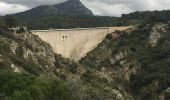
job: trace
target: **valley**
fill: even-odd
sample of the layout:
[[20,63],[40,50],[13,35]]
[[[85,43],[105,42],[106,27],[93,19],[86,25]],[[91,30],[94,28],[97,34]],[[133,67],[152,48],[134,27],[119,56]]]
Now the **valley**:
[[124,14],[120,17],[102,16],[97,16],[79,0],[69,0],[58,4],[46,5],[41,5],[26,11],[10,15],[2,16],[0,18],[0,100],[170,100],[170,42],[170,10],[135,12],[128,14]]

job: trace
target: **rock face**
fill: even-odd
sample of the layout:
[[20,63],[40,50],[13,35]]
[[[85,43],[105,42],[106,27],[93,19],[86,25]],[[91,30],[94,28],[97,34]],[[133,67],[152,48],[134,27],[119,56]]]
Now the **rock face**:
[[[170,71],[169,70],[169,62],[170,56],[169,58],[170,53],[169,52],[170,48],[169,43],[170,37],[169,33],[170,33],[169,25],[165,23],[158,23],[154,25],[149,24],[144,26],[140,26],[140,28],[136,28],[135,30],[131,30],[123,32],[121,32],[119,38],[114,38],[110,33],[107,37],[103,42],[99,44],[97,48],[87,54],[87,56],[80,60],[80,63],[85,65],[95,70],[99,73],[98,77],[105,77],[108,83],[112,83],[112,84],[116,85],[117,89],[113,91],[113,93],[117,95],[115,100],[145,100],[147,96],[148,100],[169,100],[169,76]],[[116,82],[120,82],[117,85]],[[168,84],[166,86],[163,84]],[[168,59],[168,64],[167,62]],[[156,92],[159,91],[161,92]]]
[[7,33],[4,35],[0,36],[1,45],[1,52],[0,52],[2,56],[1,59],[3,59],[3,57],[7,58],[3,60],[7,60],[8,57],[9,62],[8,60],[7,62],[9,63],[4,63],[11,65],[11,68],[14,69],[15,72],[21,72],[25,71],[29,73],[31,72],[32,73],[37,74],[44,70],[48,71],[49,70],[53,67],[54,67],[54,61],[55,63],[54,55],[52,51],[52,49],[50,45],[44,42],[37,36],[27,32],[21,34],[17,33]]
[[58,14],[58,15],[62,14],[75,15],[86,15],[93,16],[93,12],[87,8],[82,4],[80,0],[70,0],[66,1],[66,2],[54,5],[42,5],[27,11],[20,13],[19,13],[15,15],[20,16],[24,15],[23,16],[27,15],[32,16],[40,16],[49,15],[49,16]]
[[161,37],[161,34],[159,33],[165,33],[166,32],[167,24],[158,24],[160,25],[155,25],[152,29],[151,33],[150,31],[149,42],[150,46],[153,47],[157,46],[157,43]]

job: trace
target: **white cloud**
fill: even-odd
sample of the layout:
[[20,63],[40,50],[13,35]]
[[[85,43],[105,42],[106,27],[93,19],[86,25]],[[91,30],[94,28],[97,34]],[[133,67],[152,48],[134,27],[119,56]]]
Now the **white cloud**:
[[16,4],[9,4],[2,2],[0,2],[0,15],[11,14],[20,12],[30,9],[27,7],[22,5]]
[[103,2],[95,1],[90,1],[90,2],[87,0],[86,0],[81,1],[85,4],[86,4],[87,7],[92,10],[95,15],[99,15],[114,16],[121,16],[122,13],[129,13],[133,11],[125,5],[121,4],[117,3],[119,4],[108,4]]
[[161,0],[148,0],[149,5],[150,4],[148,9],[151,10],[165,10],[170,9],[170,5],[169,7],[170,4],[170,1],[168,0],[163,0],[165,1]]
[[56,4],[67,1],[68,0],[1,0],[1,1],[11,4],[16,4],[25,5],[30,7],[34,7],[39,5],[43,5]]
[[137,11],[142,11],[151,10],[149,11],[158,10],[165,10],[170,9],[170,0],[92,0],[94,1],[90,0],[81,0],[84,4],[96,14],[99,15],[118,16],[122,15],[121,14]]

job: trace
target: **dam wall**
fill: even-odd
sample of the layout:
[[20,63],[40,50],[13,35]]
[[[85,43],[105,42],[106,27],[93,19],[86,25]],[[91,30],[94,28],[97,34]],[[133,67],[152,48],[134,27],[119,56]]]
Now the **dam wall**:
[[130,28],[128,27],[101,27],[97,28],[85,28],[67,29],[59,29],[41,30],[32,30],[31,32],[36,35],[37,35],[44,41],[49,43],[52,47],[54,52],[58,54],[61,54],[63,57],[68,58],[72,60],[77,61],[81,59],[83,57],[90,51],[94,49],[99,43],[103,41],[107,34],[110,33],[114,32],[116,30],[124,30]]

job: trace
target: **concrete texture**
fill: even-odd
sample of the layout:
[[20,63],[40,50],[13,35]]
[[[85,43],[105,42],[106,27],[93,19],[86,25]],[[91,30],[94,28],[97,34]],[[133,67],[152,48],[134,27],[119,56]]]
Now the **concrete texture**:
[[[81,59],[83,57],[90,51],[94,49],[106,36],[109,33],[114,33],[115,30],[125,30],[131,28],[131,26],[128,26],[124,27],[108,27],[90,28],[86,28],[68,29],[60,29],[42,30],[33,30],[31,31],[32,33],[37,35],[44,41],[49,43],[52,47],[54,52],[58,54],[61,54],[63,57],[68,58],[72,60],[77,61]],[[116,33],[115,34],[116,36]]]

